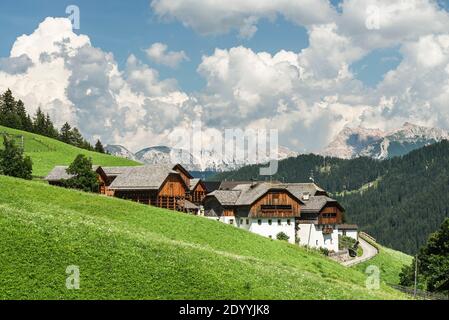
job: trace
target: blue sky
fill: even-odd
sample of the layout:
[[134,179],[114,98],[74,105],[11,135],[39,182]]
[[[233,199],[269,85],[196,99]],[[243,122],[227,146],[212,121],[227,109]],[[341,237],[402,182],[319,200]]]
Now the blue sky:
[[[175,21],[165,22],[152,14],[149,0],[133,0],[131,6],[129,2],[119,0],[101,1],[79,0],[22,0],[18,1],[0,1],[0,57],[8,56],[12,45],[18,36],[32,33],[46,17],[66,17],[65,8],[70,5],[77,5],[81,12],[81,29],[75,32],[88,35],[94,46],[113,53],[121,68],[132,53],[159,71],[162,78],[176,78],[181,88],[189,92],[200,90],[206,82],[196,72],[202,56],[212,54],[216,48],[229,48],[242,45],[256,52],[264,51],[274,54],[281,50],[287,50],[298,52],[308,46],[308,36],[305,28],[291,23],[280,16],[273,22],[263,18],[258,25],[258,31],[251,39],[240,39],[236,31],[222,35],[203,36]],[[375,86],[382,78],[385,73],[398,65],[402,59],[396,47],[383,50],[378,50],[350,66],[351,70],[368,86]],[[184,50],[190,59],[187,63],[183,63],[176,70],[166,67],[152,64],[146,59],[144,50],[156,42],[162,42],[167,44],[170,50],[179,51]],[[333,0],[331,4],[338,6],[339,0]]]
[[[379,28],[369,28],[366,23],[373,18],[370,9],[372,0],[330,0],[306,0],[261,0],[246,3],[238,0],[135,0],[131,1],[113,0],[18,0],[0,2],[0,91],[10,87],[32,113],[39,106],[54,117],[57,123],[68,121],[78,126],[87,137],[100,138],[107,143],[122,143],[134,149],[165,143],[167,134],[186,127],[199,118],[205,130],[220,130],[231,127],[240,128],[279,129],[280,144],[296,151],[321,151],[347,126],[391,131],[406,122],[449,129],[449,114],[447,106],[449,99],[449,1],[437,0],[377,1]],[[73,30],[68,20],[51,17],[67,18],[66,9],[70,5],[79,6],[81,30]],[[157,57],[145,51],[158,42],[169,48]],[[181,58],[181,63],[167,63],[171,53]],[[69,37],[69,52],[60,46]],[[15,42],[15,53],[9,54]]]

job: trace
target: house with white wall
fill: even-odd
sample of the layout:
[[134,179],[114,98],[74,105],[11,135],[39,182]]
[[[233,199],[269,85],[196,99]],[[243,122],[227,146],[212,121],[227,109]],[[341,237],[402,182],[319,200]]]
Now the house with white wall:
[[335,200],[329,197],[328,193],[313,183],[293,183],[243,182],[228,185],[226,189],[220,188],[208,194],[204,200],[204,212],[206,217],[274,239],[281,233],[287,235],[289,243],[294,243],[315,248],[325,248],[333,252],[338,252],[339,235],[345,235],[357,239],[357,226],[342,224],[344,208]]

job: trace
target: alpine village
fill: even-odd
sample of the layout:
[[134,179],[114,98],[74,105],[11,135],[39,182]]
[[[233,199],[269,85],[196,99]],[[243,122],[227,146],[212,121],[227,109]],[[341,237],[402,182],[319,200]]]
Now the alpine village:
[[[442,194],[447,191],[447,176],[440,180],[441,168],[447,165],[449,142],[442,141],[390,160],[324,158],[317,155],[304,155],[280,161],[278,173],[269,181],[254,174],[259,166],[248,166],[235,171],[221,173],[202,179],[179,163],[144,164],[108,154],[100,141],[93,146],[78,131],[67,123],[59,130],[55,128],[51,118],[39,109],[35,115],[28,115],[23,104],[9,89],[0,97],[0,132],[3,142],[0,152],[0,235],[3,249],[12,260],[5,260],[0,285],[0,298],[145,298],[164,299],[197,298],[341,299],[445,299],[448,295],[448,252],[449,234],[448,203],[438,203],[443,214],[428,221],[429,227],[413,235],[411,225],[405,233],[399,220],[405,218],[399,205],[392,209],[398,218],[384,215],[379,205],[390,202],[391,192],[377,196],[377,192],[390,188],[389,179],[394,176],[403,187],[398,191],[404,202],[408,201],[408,185],[400,181],[410,181],[420,161],[426,161],[429,177]],[[56,280],[67,259],[87,269],[86,290],[63,292],[46,275],[54,275]],[[367,286],[367,270],[373,266],[380,272],[380,280],[375,290]],[[47,262],[30,271],[22,262],[34,256]],[[40,281],[46,284],[41,289],[28,289]],[[408,238],[421,240],[408,246]],[[415,191],[409,195],[420,197]]]

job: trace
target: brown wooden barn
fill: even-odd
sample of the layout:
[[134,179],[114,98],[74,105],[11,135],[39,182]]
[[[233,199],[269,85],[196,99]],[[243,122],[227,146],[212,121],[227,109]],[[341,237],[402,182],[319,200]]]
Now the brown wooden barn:
[[175,165],[148,165],[136,167],[130,167],[112,181],[108,188],[114,192],[114,196],[119,198],[126,199],[167,209],[183,211],[186,206],[191,204],[188,203],[190,180],[193,178],[188,171],[184,169],[180,164]]

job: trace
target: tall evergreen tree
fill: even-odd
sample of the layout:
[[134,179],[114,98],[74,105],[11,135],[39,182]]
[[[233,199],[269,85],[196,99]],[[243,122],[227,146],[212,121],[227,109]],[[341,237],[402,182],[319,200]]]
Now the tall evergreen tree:
[[105,149],[104,149],[103,145],[99,139],[98,139],[95,145],[95,151],[101,153],[105,153]]
[[73,145],[81,148],[86,145],[83,143],[85,142],[84,139],[79,131],[75,126],[71,131],[71,135],[72,143]]
[[36,112],[33,123],[33,132],[38,134],[45,135],[46,131],[46,117],[44,113],[42,111],[40,107],[39,107]]
[[59,140],[68,144],[73,144],[71,126],[66,122],[60,129]]
[[5,149],[0,150],[0,174],[11,176],[19,178],[31,180],[32,178],[32,162],[29,156],[25,157],[23,155],[23,151],[21,148],[17,147],[13,140],[5,136],[3,144]]
[[14,98],[10,89],[8,89],[2,96],[2,101],[0,113],[1,117],[0,118],[2,125],[13,128],[20,129],[21,125],[20,118],[17,113],[17,103]]
[[33,128],[32,122],[30,117],[27,113],[23,102],[20,100],[17,101],[16,109],[17,114],[20,120],[20,124],[21,124],[19,129],[26,131],[32,131],[32,126]]

